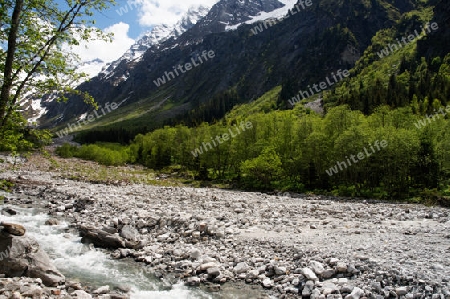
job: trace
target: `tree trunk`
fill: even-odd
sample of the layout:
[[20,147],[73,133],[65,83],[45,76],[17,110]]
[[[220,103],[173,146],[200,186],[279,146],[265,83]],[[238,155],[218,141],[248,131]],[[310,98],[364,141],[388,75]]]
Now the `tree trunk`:
[[6,124],[7,118],[7,111],[10,98],[11,91],[13,84],[12,78],[14,57],[15,55],[17,40],[17,36],[19,28],[20,22],[20,16],[23,8],[23,4],[24,0],[16,0],[11,20],[11,26],[8,35],[8,45],[7,54],[5,62],[4,74],[3,79],[4,77],[3,84],[1,89],[0,98],[0,128]]

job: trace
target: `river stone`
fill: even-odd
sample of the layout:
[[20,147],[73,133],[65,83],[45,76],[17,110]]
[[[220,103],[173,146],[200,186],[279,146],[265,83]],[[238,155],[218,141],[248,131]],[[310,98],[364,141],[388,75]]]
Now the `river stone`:
[[311,261],[310,264],[310,266],[314,273],[320,276],[322,275],[325,270],[323,265],[322,264],[322,263],[315,261]]
[[203,263],[207,263],[216,262],[216,259],[208,256],[202,256],[202,259]]
[[331,258],[329,261],[329,264],[332,266],[336,265],[339,261],[339,260],[335,258]]
[[216,237],[219,238],[224,238],[225,236],[225,232],[224,230],[220,230],[216,232]]
[[16,215],[17,213],[16,211],[10,208],[5,208],[1,211],[2,213],[2,215],[11,216]]
[[22,299],[22,297],[20,293],[20,292],[17,291],[13,293],[10,299]]
[[278,275],[285,275],[287,270],[286,267],[281,267],[275,266],[274,269],[275,274]]
[[207,262],[209,263],[205,263],[201,265],[200,266],[200,271],[204,271],[210,268],[216,267],[217,266],[215,262]]
[[201,232],[205,232],[207,229],[207,223],[205,222],[200,222],[198,226],[198,230]]
[[266,288],[272,288],[274,286],[274,282],[269,278],[265,278],[262,283],[262,285]]
[[152,227],[156,226],[160,222],[161,218],[155,215],[153,216],[148,217],[146,221],[147,221],[147,225],[148,227]]
[[[342,286],[340,290],[341,293],[351,293],[355,287],[353,285],[349,285],[347,284],[343,286]],[[379,282],[378,283],[379,287],[375,289],[379,292],[381,291],[381,286]],[[371,285],[374,286],[374,283]]]
[[137,241],[138,239],[139,234],[137,230],[133,227],[129,225],[124,225],[120,233],[120,235],[121,237],[131,241]]
[[321,274],[322,278],[327,279],[333,277],[335,274],[335,270],[333,269],[327,269]]
[[4,231],[12,235],[18,236],[22,236],[24,235],[26,231],[24,227],[22,225],[11,223],[1,222],[0,225],[4,227]]
[[201,280],[199,279],[201,278],[195,277],[189,277],[186,283],[189,286],[196,286],[200,285]]
[[59,224],[58,220],[54,218],[51,218],[45,221],[45,225],[51,225],[49,226],[57,225]]
[[249,268],[247,264],[244,262],[240,262],[242,263],[238,263],[234,268],[235,269],[233,269],[236,274],[239,274],[247,272]]
[[247,279],[254,279],[258,278],[259,274],[259,270],[252,270],[248,272],[246,278]]
[[26,297],[38,298],[42,298],[42,295],[44,291],[40,286],[32,285],[31,285],[21,294]]
[[111,234],[114,234],[118,232],[116,229],[116,228],[109,226],[103,226],[102,229],[104,231]]
[[77,290],[72,293],[71,292],[71,296],[73,296],[75,298],[87,299],[91,299],[92,297],[91,295],[82,290]]
[[344,298],[347,299],[357,299],[361,298],[364,294],[364,291],[361,289],[357,287],[355,287],[351,293],[351,294],[348,295]]
[[54,266],[45,252],[40,247],[37,241],[33,238],[29,236],[16,236],[2,232],[0,234],[0,252],[8,252],[8,256],[0,261],[0,268],[2,273],[10,277],[19,277],[24,276],[34,278],[40,278],[46,286],[56,286],[65,282],[65,277]]
[[302,274],[309,280],[318,280],[318,279],[315,273],[309,268],[303,268],[302,270]]
[[189,253],[190,258],[196,260],[198,260],[201,256],[201,251],[199,249],[195,248],[193,248]]
[[102,248],[108,248],[115,249],[122,248],[126,247],[123,239],[119,236],[114,234],[110,234],[102,230],[93,227],[81,225],[79,230],[80,232],[80,236],[86,238],[92,242],[93,244]]
[[337,262],[336,267],[337,272],[345,273],[347,270],[347,264],[343,262]]
[[208,276],[215,278],[216,277],[220,275],[220,269],[217,267],[210,267],[212,268],[208,268],[207,271]]
[[106,294],[110,292],[110,288],[107,284],[107,286],[103,286],[93,291],[94,294]]
[[310,297],[314,288],[314,281],[310,280],[308,280],[305,285],[302,291],[302,296],[305,297]]
[[395,291],[398,296],[402,296],[407,294],[408,292],[407,288],[405,287],[399,287],[395,289]]

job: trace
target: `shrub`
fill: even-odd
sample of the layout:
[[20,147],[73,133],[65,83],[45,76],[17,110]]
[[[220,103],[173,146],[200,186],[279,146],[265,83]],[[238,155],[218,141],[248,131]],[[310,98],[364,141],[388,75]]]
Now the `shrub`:
[[68,143],[64,143],[64,144],[56,149],[56,154],[62,157],[63,158],[73,158],[77,150],[77,146],[73,146]]

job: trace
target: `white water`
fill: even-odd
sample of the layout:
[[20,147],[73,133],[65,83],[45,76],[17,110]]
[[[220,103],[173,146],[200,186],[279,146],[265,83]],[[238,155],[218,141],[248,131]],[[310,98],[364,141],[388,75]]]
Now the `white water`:
[[48,254],[57,268],[70,280],[76,280],[82,283],[97,287],[108,285],[113,289],[122,286],[131,288],[131,299],[149,299],[153,298],[164,299],[223,298],[240,297],[238,296],[223,296],[224,294],[216,294],[217,296],[204,292],[199,289],[188,288],[180,284],[170,286],[165,284],[149,274],[145,270],[142,264],[128,261],[111,259],[108,254],[98,250],[92,249],[81,243],[81,237],[66,232],[67,222],[56,226],[45,225],[48,216],[31,209],[24,209],[13,206],[12,208],[19,213],[14,216],[0,216],[0,221],[12,222],[24,225],[28,234],[36,238],[41,246]]

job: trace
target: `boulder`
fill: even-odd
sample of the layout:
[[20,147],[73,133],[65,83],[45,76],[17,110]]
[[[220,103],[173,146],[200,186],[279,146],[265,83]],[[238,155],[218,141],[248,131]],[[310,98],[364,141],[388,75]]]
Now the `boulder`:
[[96,246],[103,248],[108,248],[113,249],[124,248],[126,247],[125,242],[119,235],[111,234],[103,230],[88,226],[80,226],[80,236],[89,240]]
[[315,284],[314,281],[310,280],[308,280],[303,288],[302,292],[302,296],[305,297],[310,297],[314,289]]
[[214,278],[220,275],[221,273],[220,274],[220,269],[217,267],[210,267],[212,268],[208,268],[207,271],[208,276]]
[[316,275],[317,275],[321,276],[325,270],[323,264],[319,262],[315,261],[311,261],[310,263],[310,267]]
[[131,241],[125,240],[124,243],[126,248],[138,250],[144,248],[146,244],[146,242],[142,241]]
[[191,259],[198,260],[201,256],[201,251],[199,249],[195,248],[194,248],[189,251],[189,256]]
[[302,273],[308,280],[312,280],[314,281],[318,280],[318,279],[315,273],[309,268],[306,267],[302,269]]
[[186,285],[191,286],[199,286],[201,281],[200,278],[196,277],[189,277],[187,281],[186,280]]
[[11,216],[17,215],[17,212],[14,210],[10,208],[5,208],[3,209],[2,209],[1,213],[2,215]]
[[262,285],[266,288],[271,288],[275,285],[273,281],[269,278],[265,278],[262,283]]
[[121,237],[134,242],[138,241],[139,237],[139,232],[133,227],[129,225],[124,225],[120,233],[120,235]]
[[278,275],[285,275],[287,271],[286,267],[281,267],[275,266],[274,269],[275,274]]
[[58,220],[54,218],[51,218],[45,221],[45,225],[54,226],[54,225],[58,225],[59,223],[59,221]]
[[217,266],[215,262],[207,262],[209,263],[205,263],[201,265],[200,264],[199,270],[201,271],[205,271],[209,269],[210,268],[218,267]]
[[24,235],[26,231],[24,227],[22,225],[11,223],[1,222],[0,225],[4,227],[3,230],[4,231],[12,235],[18,236],[22,236]]
[[87,299],[91,299],[92,297],[91,295],[82,290],[77,290],[72,293],[71,294],[72,297],[75,298]]
[[348,295],[344,298],[349,299],[358,299],[362,297],[363,295],[364,297],[364,291],[361,289],[357,287],[355,287],[351,293],[351,294]]
[[343,273],[347,272],[347,268],[348,268],[346,263],[342,262],[337,262],[336,267],[336,271],[342,273]]
[[40,247],[37,241],[33,238],[29,236],[16,236],[4,232],[0,232],[0,252],[7,253],[0,261],[0,269],[7,277],[19,277],[24,276],[34,278],[40,278],[46,286],[56,286],[65,282],[65,278],[56,268],[51,262],[48,256]]
[[238,263],[234,268],[235,269],[233,269],[236,274],[239,274],[247,272],[249,269],[248,265],[244,262],[240,262],[242,263]]
[[94,203],[94,200],[88,197],[84,197],[86,198],[81,198],[77,199],[73,206],[75,208],[75,212],[80,212],[84,210],[85,210],[87,205],[90,205]]

